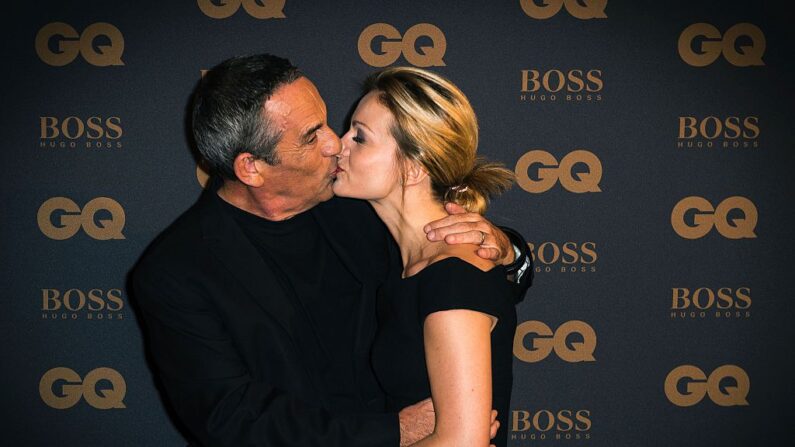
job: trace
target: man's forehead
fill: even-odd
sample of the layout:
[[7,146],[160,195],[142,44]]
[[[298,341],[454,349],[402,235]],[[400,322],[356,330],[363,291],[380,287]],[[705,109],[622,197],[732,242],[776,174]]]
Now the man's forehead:
[[302,126],[308,124],[299,121],[323,120],[326,111],[326,107],[319,93],[313,83],[306,78],[302,77],[291,83],[279,87],[265,104],[264,112],[269,114],[270,119],[283,131],[292,126]]
[[315,102],[323,103],[322,98],[315,84],[305,77],[301,77],[289,85],[299,92],[297,94],[303,95]]
[[273,97],[266,102],[263,111],[263,117],[266,113],[269,120],[274,128],[279,132],[284,132],[287,128],[288,119],[292,109],[291,105],[287,102],[279,99],[274,99]]

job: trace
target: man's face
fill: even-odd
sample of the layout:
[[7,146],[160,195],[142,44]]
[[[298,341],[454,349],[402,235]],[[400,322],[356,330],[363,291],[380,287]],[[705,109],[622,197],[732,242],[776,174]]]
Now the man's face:
[[273,129],[281,133],[281,139],[276,148],[276,153],[279,163],[275,166],[268,166],[264,188],[281,200],[286,208],[301,212],[333,197],[332,186],[336,173],[336,156],[340,151],[340,140],[327,124],[327,113],[326,106],[314,84],[303,76],[292,83],[279,87],[265,104],[264,112],[268,114]]

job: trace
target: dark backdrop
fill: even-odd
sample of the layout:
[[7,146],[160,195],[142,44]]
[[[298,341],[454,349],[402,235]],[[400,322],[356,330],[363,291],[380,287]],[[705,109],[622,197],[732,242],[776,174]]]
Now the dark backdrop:
[[3,445],[185,445],[161,402],[145,360],[140,332],[125,285],[126,275],[149,241],[197,198],[201,188],[184,123],[188,98],[202,71],[233,55],[268,52],[288,57],[315,82],[327,102],[331,126],[342,133],[361,80],[381,64],[425,65],[450,77],[469,96],[480,118],[482,153],[517,169],[520,183],[493,205],[488,216],[525,234],[536,257],[536,282],[519,310],[510,436],[510,445],[782,445],[791,439],[793,356],[793,158],[792,18],[773,2],[552,0],[460,1],[314,1],[188,0],[179,2],[40,1],[23,6],[7,5],[3,18],[2,208],[0,264],[2,271]]

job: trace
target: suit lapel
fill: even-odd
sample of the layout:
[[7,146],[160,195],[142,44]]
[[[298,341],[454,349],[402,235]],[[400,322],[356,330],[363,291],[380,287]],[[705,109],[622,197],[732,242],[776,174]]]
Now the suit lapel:
[[351,239],[357,236],[350,231],[342,231],[351,227],[351,222],[341,220],[352,217],[329,211],[320,208],[330,206],[330,204],[322,203],[311,210],[313,216],[318,223],[326,239],[344,266],[354,277],[361,284],[365,284],[370,279],[356,260],[356,253],[350,253],[355,241]]
[[223,209],[214,189],[208,188],[200,199],[200,205],[203,211],[202,218],[202,226],[203,236],[215,257],[231,274],[257,304],[277,321],[300,348],[308,350],[304,356],[311,359],[314,365],[322,367],[328,360],[328,356],[322,348],[306,315],[292,297],[292,293],[285,291],[273,270],[267,265],[258,251],[231,216]]
[[[363,237],[358,231],[362,226],[379,225],[375,214],[351,213],[339,203],[335,203],[338,199],[331,199],[330,201],[319,204],[312,211],[330,245],[344,265],[362,286],[359,298],[357,313],[355,320],[355,346],[351,347],[358,356],[368,356],[371,348],[376,328],[375,314],[376,292],[383,279],[374,264],[378,262],[388,262],[387,259],[379,259],[380,256],[388,257],[387,239],[373,238],[373,234],[378,234],[371,227],[367,233],[369,237]],[[384,247],[378,247],[381,242]],[[366,212],[372,212],[369,208]]]
[[210,196],[215,191],[206,191],[202,197],[205,212],[202,216],[202,226],[203,236],[215,256],[265,311],[274,316],[291,336],[295,332],[292,324],[295,319],[296,309],[290,301],[275,275],[266,265],[257,250],[230,216],[225,212],[216,198]]

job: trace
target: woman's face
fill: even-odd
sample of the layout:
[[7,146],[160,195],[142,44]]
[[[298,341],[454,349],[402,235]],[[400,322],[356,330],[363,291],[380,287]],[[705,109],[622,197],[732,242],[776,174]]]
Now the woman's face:
[[372,200],[382,199],[398,189],[398,180],[401,176],[397,157],[398,145],[389,130],[393,122],[392,114],[378,99],[379,92],[373,91],[362,97],[352,117],[350,130],[342,136],[342,150],[339,156],[337,177],[333,185],[333,191],[338,196]]

